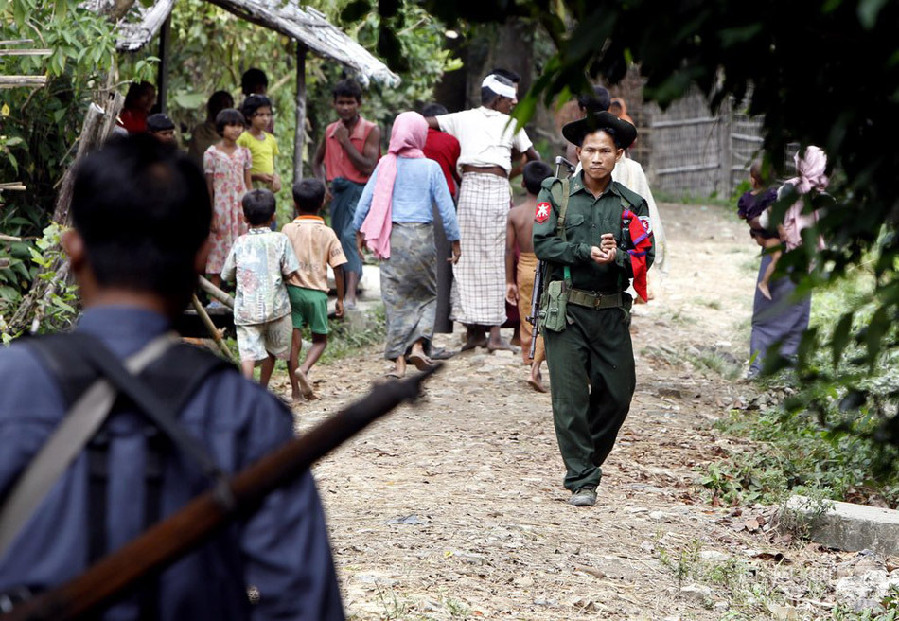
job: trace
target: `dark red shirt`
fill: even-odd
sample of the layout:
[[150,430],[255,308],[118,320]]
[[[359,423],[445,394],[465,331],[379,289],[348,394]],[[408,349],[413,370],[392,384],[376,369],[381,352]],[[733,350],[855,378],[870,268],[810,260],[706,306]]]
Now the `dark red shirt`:
[[460,145],[457,139],[450,134],[429,128],[425,145],[423,151],[426,157],[435,161],[439,164],[445,176],[451,197],[455,195],[456,187],[452,172],[455,168],[461,152]]

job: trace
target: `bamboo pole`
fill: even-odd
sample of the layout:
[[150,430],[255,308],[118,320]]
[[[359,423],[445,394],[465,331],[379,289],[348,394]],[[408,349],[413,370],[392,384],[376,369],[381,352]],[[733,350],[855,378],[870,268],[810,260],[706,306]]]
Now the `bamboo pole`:
[[193,294],[191,302],[193,307],[212,337],[220,351],[228,360],[234,362],[233,357],[230,351],[225,344],[218,329],[214,324],[206,311],[195,294]]
[[10,89],[8,88],[31,87],[42,87],[46,84],[47,80],[46,76],[0,76],[0,88]]
[[233,297],[223,291],[203,276],[201,275],[199,278],[200,285],[204,292],[213,297],[229,308],[233,310],[235,304]]
[[0,49],[0,57],[7,56],[47,56],[52,54],[52,50],[48,49],[42,49],[34,48],[30,49],[22,48],[20,49]]
[[296,58],[297,62],[296,72],[295,117],[296,121],[294,143],[294,170],[293,183],[300,181],[303,176],[303,155],[305,150],[306,138],[307,96],[306,71],[306,63],[308,52],[308,46],[297,40]]

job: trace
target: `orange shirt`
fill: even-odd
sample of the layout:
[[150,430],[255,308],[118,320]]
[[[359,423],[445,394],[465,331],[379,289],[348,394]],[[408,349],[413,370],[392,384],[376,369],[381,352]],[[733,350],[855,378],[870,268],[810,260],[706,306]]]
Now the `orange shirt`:
[[[339,120],[328,125],[325,134],[326,138],[324,164],[326,171],[326,178],[329,183],[339,176],[351,181],[360,184],[365,184],[370,175],[364,174],[356,169],[340,143],[333,135],[337,127],[343,121]],[[364,145],[371,131],[375,128],[377,124],[360,117],[349,137],[352,144],[359,152],[363,153]]]
[[287,284],[313,290],[328,292],[327,275],[327,264],[334,268],[347,262],[341,243],[332,229],[326,225],[320,216],[304,215],[298,217],[283,227],[282,231],[289,239],[301,268],[287,280]]

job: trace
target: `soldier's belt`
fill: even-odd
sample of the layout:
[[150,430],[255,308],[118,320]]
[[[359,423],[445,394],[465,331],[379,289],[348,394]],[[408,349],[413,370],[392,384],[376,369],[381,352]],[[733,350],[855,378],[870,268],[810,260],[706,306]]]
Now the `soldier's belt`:
[[605,294],[588,292],[575,289],[569,290],[568,302],[575,305],[590,308],[595,310],[613,308],[624,307],[622,293],[609,293]]

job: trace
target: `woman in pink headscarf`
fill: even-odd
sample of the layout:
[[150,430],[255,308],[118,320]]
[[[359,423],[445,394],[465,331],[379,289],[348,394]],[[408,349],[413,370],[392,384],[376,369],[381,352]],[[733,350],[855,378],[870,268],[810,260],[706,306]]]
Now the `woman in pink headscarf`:
[[[750,344],[751,359],[749,374],[751,378],[760,375],[766,355],[770,348],[779,346],[779,354],[789,361],[796,356],[803,332],[808,326],[810,311],[810,296],[795,299],[796,284],[787,276],[773,278],[776,264],[783,251],[790,252],[802,245],[802,231],[817,222],[821,200],[827,196],[824,192],[829,181],[826,174],[827,158],[823,150],[815,146],[808,146],[804,152],[795,154],[797,176],[788,180],[778,191],[778,199],[782,199],[790,192],[798,192],[800,198],[787,209],[782,226],[777,227],[781,238],[759,243],[768,248],[762,257],[753,308]],[[766,212],[760,220],[759,226],[769,228]],[[805,205],[811,205],[814,209],[809,213],[803,213]],[[819,239],[818,248],[824,244]]]
[[380,288],[386,312],[387,326],[385,358],[395,362],[395,370],[387,375],[396,378],[404,376],[407,360],[421,370],[432,364],[430,353],[436,309],[436,251],[434,243],[432,205],[436,205],[448,239],[452,244],[453,263],[461,256],[459,229],[452,201],[440,165],[424,156],[422,151],[427,137],[428,126],[423,116],[413,112],[399,114],[394,123],[388,153],[382,157],[362,192],[353,222],[361,252],[363,244],[380,260]]

